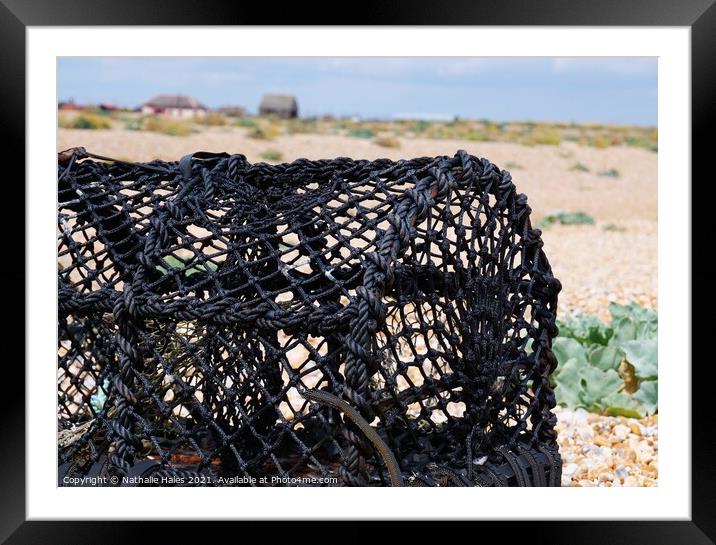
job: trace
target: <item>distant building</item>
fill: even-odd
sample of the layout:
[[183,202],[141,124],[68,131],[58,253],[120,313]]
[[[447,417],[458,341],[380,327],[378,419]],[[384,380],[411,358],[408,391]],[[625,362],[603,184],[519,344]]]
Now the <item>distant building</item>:
[[201,117],[205,116],[207,112],[207,108],[194,98],[186,95],[157,95],[142,105],[141,112],[145,114],[152,114],[163,115],[176,118],[186,119],[198,116]]
[[228,117],[241,117],[246,115],[246,108],[239,106],[223,106],[216,109],[216,112],[224,115]]
[[284,118],[294,118],[298,116],[298,106],[295,97],[289,95],[265,94],[262,98],[259,109],[259,115],[275,115]]
[[75,103],[73,99],[68,101],[60,101],[58,104],[58,110],[63,111],[68,111],[81,110],[83,107]]

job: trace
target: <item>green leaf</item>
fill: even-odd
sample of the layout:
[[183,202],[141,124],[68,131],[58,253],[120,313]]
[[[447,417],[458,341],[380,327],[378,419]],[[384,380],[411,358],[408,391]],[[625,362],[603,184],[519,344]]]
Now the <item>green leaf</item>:
[[640,388],[633,395],[633,397],[642,403],[645,407],[648,414],[654,414],[658,408],[658,381],[654,380],[644,381],[640,384]]
[[163,261],[172,268],[178,268],[183,269],[185,265],[185,262],[173,255],[168,255],[163,258]]
[[614,332],[611,327],[608,327],[595,316],[591,315],[572,319],[567,322],[561,322],[558,324],[559,330],[559,337],[566,337],[573,338],[583,344],[587,345],[592,344],[607,345]]
[[603,370],[613,369],[617,370],[623,358],[623,353],[620,349],[613,345],[605,346],[594,345],[590,350],[588,356],[588,360],[590,364]]
[[605,399],[619,391],[623,385],[623,381],[617,372],[611,369],[604,371],[590,365],[581,369],[581,391],[579,397],[584,406],[590,409],[594,407],[605,408],[606,406]]
[[106,402],[107,398],[107,392],[109,388],[109,379],[105,379],[102,384],[103,385],[98,385],[96,392],[90,397],[90,404],[93,409],[97,413],[101,412]]
[[197,265],[190,268],[185,271],[185,275],[188,277],[194,274],[199,273],[214,271],[219,267],[209,260],[204,264]]
[[584,366],[577,361],[579,360],[573,358],[567,361],[562,367],[560,374],[555,379],[556,384],[555,393],[559,404],[570,408],[574,408],[580,405],[579,397],[580,389],[580,369]]
[[[560,365],[565,364],[568,360],[573,358],[578,360],[581,362],[586,362],[587,356],[585,349],[577,340],[570,338],[564,338],[560,336],[554,339],[552,349]],[[556,369],[560,369],[559,365]]]
[[558,320],[557,323],[559,331],[559,336],[556,338],[575,338],[575,334],[572,325],[569,323]]
[[658,377],[658,343],[656,339],[651,339],[647,340],[634,340],[623,343],[621,347],[624,351],[627,361],[633,365],[636,371],[637,376],[641,379],[652,379]]
[[168,269],[160,265],[156,267],[159,271],[165,274],[169,272],[172,269],[179,269],[181,273],[188,277],[192,276],[193,274],[214,271],[218,269],[217,265],[210,261],[200,264],[195,264],[191,266],[181,259],[173,255],[168,255],[163,258],[163,261],[170,267]]
[[622,416],[634,418],[640,418],[644,416],[646,412],[646,408],[636,399],[631,395],[622,392],[618,392],[606,397],[604,403],[606,407],[604,411],[608,416]]
[[644,416],[644,412],[638,410],[625,408],[618,406],[610,406],[605,409],[604,414],[607,416],[620,416],[630,418],[641,418]]
[[632,316],[633,310],[632,305],[624,305],[613,302],[609,302],[609,311],[612,316],[613,320],[617,320],[623,318]]
[[636,339],[636,332],[637,330],[636,325],[630,317],[624,317],[613,321],[614,341],[620,344],[624,342]]
[[645,320],[637,323],[636,339],[654,339],[657,337],[658,329],[657,323],[654,321]]

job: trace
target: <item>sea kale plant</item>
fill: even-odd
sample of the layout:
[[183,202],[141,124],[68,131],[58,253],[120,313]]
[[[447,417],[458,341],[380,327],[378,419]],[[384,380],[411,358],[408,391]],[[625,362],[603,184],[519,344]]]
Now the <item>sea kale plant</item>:
[[581,407],[601,414],[639,417],[656,413],[658,409],[658,393],[657,312],[634,303],[627,305],[611,303],[610,308],[612,319],[608,326],[592,315],[569,319],[559,324],[559,336],[554,340],[553,349],[559,363],[553,378],[556,387],[555,392],[559,404],[571,408]]

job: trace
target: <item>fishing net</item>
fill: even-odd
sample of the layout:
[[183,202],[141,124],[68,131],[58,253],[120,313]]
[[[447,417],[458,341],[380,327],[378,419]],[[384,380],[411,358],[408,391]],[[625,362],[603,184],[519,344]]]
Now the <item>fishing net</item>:
[[551,349],[560,283],[553,276],[542,247],[541,232],[531,227],[527,196],[517,193],[509,172],[461,151],[452,157],[365,161],[342,158],[275,165],[249,163],[244,156],[198,152],[175,162],[130,163],[101,157],[76,147],[58,155],[58,406],[59,484],[95,482],[153,485],[282,485],[559,486],[561,466],[555,435],[555,398],[549,378],[557,363]]

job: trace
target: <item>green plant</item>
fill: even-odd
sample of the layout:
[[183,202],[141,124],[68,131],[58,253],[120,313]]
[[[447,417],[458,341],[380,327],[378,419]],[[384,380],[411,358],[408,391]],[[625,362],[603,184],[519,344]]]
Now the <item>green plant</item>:
[[559,145],[561,142],[561,136],[559,131],[553,129],[540,126],[530,133],[527,136],[524,143],[528,145]]
[[603,226],[603,230],[605,231],[616,232],[624,232],[627,230],[625,227],[610,223]]
[[145,117],[141,116],[142,117],[128,117],[122,118],[123,123],[126,130],[142,130],[143,125]]
[[372,129],[368,128],[351,128],[347,130],[347,135],[352,137],[369,139],[375,137],[375,133]]
[[558,210],[548,214],[542,218],[538,225],[538,228],[545,229],[557,223],[564,225],[587,224],[594,224],[595,222],[592,216],[584,212],[579,211],[570,213]]
[[620,178],[620,172],[616,169],[612,168],[607,170],[599,172],[598,175],[604,177]]
[[[472,130],[464,134],[463,139],[470,141],[478,141],[480,142],[489,141],[490,137],[486,133],[482,131]],[[460,135],[456,135],[456,137],[460,137]]]
[[416,133],[421,133],[425,131],[430,125],[431,124],[427,121],[423,120],[416,120],[411,127],[411,130]]
[[161,117],[150,116],[143,119],[142,124],[142,130],[151,131],[173,136],[186,136],[192,132],[190,126],[183,122]]
[[249,132],[248,137],[261,140],[272,140],[281,134],[280,128],[273,123],[268,122],[262,125],[257,125]]
[[282,160],[282,153],[276,150],[270,149],[261,153],[261,158],[267,161],[271,161],[273,162]]
[[106,402],[110,384],[109,379],[105,378],[102,384],[97,386],[97,390],[90,398],[90,405],[95,412],[98,413],[102,411]]
[[571,167],[570,166],[570,171],[585,172],[589,172],[590,170],[588,167],[580,162],[578,162]]
[[639,417],[658,412],[658,356],[657,345],[658,317],[655,311],[633,303],[626,305],[611,303],[609,307],[612,318],[610,324],[606,325],[593,315],[570,319],[558,323],[559,335],[553,342],[553,351],[558,361],[558,366],[553,376],[558,403],[569,408],[581,407],[601,414]]
[[505,169],[512,170],[519,170],[524,169],[524,167],[518,163],[512,161],[508,161],[505,165]]
[[612,142],[610,139],[603,135],[599,135],[593,139],[589,143],[590,145],[599,149],[604,149],[610,146]]
[[184,260],[174,255],[167,255],[162,260],[165,265],[157,265],[156,268],[165,275],[171,271],[189,277],[194,274],[208,272],[217,270],[217,265],[210,261],[206,261],[205,263],[188,263]]
[[400,148],[400,142],[397,138],[389,136],[384,136],[374,140],[374,143],[380,146],[390,148]]
[[654,140],[649,139],[647,138],[627,137],[625,142],[628,146],[637,147],[641,147],[649,150],[654,152],[658,152],[658,143]]
[[59,126],[62,128],[87,129],[95,130],[98,129],[111,129],[111,122],[107,117],[91,113],[82,113],[73,118],[60,116],[59,121]]
[[248,128],[252,128],[257,126],[257,121],[251,118],[244,118],[246,117],[236,120],[234,124],[240,127]]
[[194,118],[194,122],[201,125],[210,126],[223,126],[227,124],[227,120],[225,116],[221,114],[214,112],[210,112],[203,116],[198,116]]
[[317,119],[313,118],[308,119],[291,119],[286,124],[286,130],[288,134],[309,134],[318,132],[319,128]]

